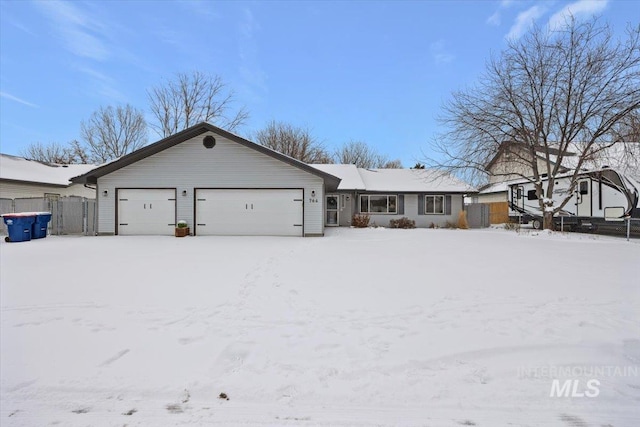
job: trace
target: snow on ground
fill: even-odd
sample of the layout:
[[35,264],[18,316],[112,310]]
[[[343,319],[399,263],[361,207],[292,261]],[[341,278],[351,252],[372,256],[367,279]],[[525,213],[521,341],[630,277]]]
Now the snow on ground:
[[[50,237],[32,242],[1,244],[0,426],[172,426],[176,425],[271,426],[639,426],[640,422],[640,243],[611,237],[497,230],[330,229],[325,238],[213,237]],[[573,397],[550,397],[554,379],[569,380]]]

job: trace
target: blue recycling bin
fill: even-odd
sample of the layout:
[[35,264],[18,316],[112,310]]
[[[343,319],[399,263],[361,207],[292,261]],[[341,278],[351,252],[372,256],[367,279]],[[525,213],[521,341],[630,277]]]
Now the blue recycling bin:
[[8,231],[8,235],[4,240],[8,242],[16,242],[31,241],[31,236],[32,226],[37,215],[13,214],[4,214],[2,216]]
[[48,224],[51,219],[52,215],[50,212],[36,212],[35,215],[36,215],[35,220],[32,226],[31,238],[34,239],[44,238],[47,236],[47,232]]

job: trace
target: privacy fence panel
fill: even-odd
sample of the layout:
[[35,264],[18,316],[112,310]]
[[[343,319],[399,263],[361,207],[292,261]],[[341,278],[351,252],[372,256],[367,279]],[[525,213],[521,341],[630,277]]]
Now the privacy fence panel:
[[482,228],[490,226],[490,207],[486,204],[470,204],[465,207],[467,214],[467,220],[470,228]]
[[7,213],[12,213],[14,212],[13,207],[13,200],[11,199],[6,199],[2,198],[1,200],[0,198],[0,215]]
[[[0,199],[0,213],[37,212],[51,212],[52,216],[49,226],[49,234],[54,235],[75,234],[94,235],[96,227],[96,216],[95,199],[89,199],[78,197],[57,197],[34,198]],[[7,233],[6,227],[2,224],[1,231],[2,235]]]
[[488,203],[490,211],[490,218],[491,224],[500,224],[509,222],[509,207],[508,202],[494,202],[492,203]]
[[14,212],[38,212],[47,211],[47,207],[48,208],[46,199],[42,198],[23,198],[19,199],[14,199]]
[[84,225],[85,221],[84,214],[84,202],[82,198],[71,198],[65,199],[60,199],[58,202],[58,210],[61,221],[59,234],[80,234],[84,233]]
[[95,235],[97,230],[96,203],[95,199],[84,199],[85,207],[84,215],[85,219],[85,227],[86,233],[84,234],[91,235]]

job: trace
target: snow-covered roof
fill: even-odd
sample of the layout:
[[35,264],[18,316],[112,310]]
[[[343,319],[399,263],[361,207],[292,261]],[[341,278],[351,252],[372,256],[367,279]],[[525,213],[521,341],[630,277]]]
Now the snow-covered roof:
[[70,178],[83,174],[95,168],[97,166],[84,164],[78,165],[64,165],[45,163],[20,157],[3,154],[0,154],[0,179],[18,181],[64,186],[70,186]]
[[352,164],[312,164],[311,166],[324,172],[342,179],[337,190],[365,190],[365,185],[360,175],[356,166]]
[[613,168],[636,181],[640,181],[640,142],[620,142],[609,147],[597,154],[595,159],[588,161],[586,167],[589,168],[598,168],[606,166]]
[[491,184],[479,188],[479,194],[490,194],[495,193],[504,192],[508,191],[508,187],[511,183],[522,180],[508,180],[502,182]]
[[360,169],[358,170],[365,185],[366,190],[379,192],[383,191],[398,192],[432,192],[436,191],[447,192],[475,192],[476,190],[468,184],[448,174],[440,173],[442,172],[426,169]]
[[370,169],[358,168],[354,165],[334,164],[315,164],[311,166],[338,177],[342,180],[337,190],[353,190],[375,192],[466,192],[475,192],[476,190],[466,183],[450,175],[433,170],[425,169]]
[[[568,171],[576,169],[582,155],[586,153],[586,159],[582,164],[581,169],[588,170],[600,168],[607,166],[614,168],[626,175],[640,182],[640,146],[640,142],[618,142],[603,149],[599,143],[590,144],[586,142],[575,141],[568,143],[562,161],[563,170]],[[487,170],[499,157],[506,148],[520,147],[515,143],[506,143],[496,154],[487,165]],[[557,143],[549,143],[550,147],[549,159],[553,165],[558,162]],[[540,147],[537,151],[539,159],[545,160],[544,147]],[[505,159],[504,162],[509,161]],[[589,146],[588,150],[585,149]]]

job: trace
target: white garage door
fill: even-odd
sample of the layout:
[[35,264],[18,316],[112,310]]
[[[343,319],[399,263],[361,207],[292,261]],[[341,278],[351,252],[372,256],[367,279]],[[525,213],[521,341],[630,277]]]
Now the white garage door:
[[118,235],[174,235],[176,208],[176,194],[174,189],[118,189],[118,213],[117,217]]
[[196,235],[263,235],[286,236],[303,236],[303,190],[299,189],[197,189],[196,194]]

